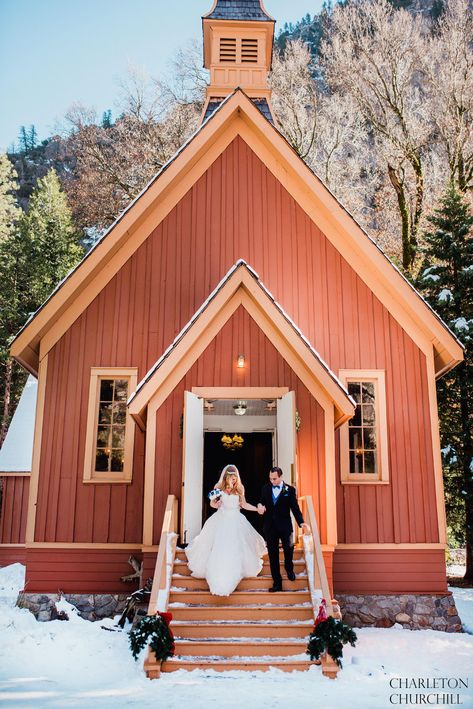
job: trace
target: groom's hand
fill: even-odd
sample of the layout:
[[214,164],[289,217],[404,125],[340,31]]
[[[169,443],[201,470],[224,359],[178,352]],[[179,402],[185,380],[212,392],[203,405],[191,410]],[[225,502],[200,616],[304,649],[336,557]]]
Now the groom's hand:
[[301,526],[301,527],[303,534],[307,535],[311,533],[311,531],[309,525],[305,523],[304,522]]
[[265,513],[266,509],[261,503],[258,503],[257,508],[258,514],[262,515]]

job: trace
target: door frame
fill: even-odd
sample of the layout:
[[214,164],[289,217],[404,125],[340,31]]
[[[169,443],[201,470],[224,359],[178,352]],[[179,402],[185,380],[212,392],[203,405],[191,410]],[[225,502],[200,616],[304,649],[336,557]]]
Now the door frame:
[[[193,387],[189,390],[191,394],[197,396],[203,400],[209,399],[279,399],[290,392],[289,387],[240,387]],[[183,438],[183,456],[182,479],[182,490],[185,486],[186,468],[184,464],[185,458],[186,437],[184,432]],[[180,531],[182,536],[184,531],[183,526],[183,510],[181,510],[181,527]],[[186,427],[184,419],[184,431]],[[277,441],[276,443],[276,454],[277,452]]]

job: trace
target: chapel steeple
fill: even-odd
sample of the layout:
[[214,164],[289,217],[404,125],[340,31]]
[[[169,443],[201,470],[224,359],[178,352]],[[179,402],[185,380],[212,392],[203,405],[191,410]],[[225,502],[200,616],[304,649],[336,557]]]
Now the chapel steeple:
[[207,90],[204,119],[214,107],[239,86],[255,102],[271,120],[270,99],[271,91],[268,84],[268,74],[270,70],[273,46],[275,21],[267,12],[263,4],[263,0],[215,0],[212,9],[202,17],[204,48],[204,67],[210,70],[210,83]]

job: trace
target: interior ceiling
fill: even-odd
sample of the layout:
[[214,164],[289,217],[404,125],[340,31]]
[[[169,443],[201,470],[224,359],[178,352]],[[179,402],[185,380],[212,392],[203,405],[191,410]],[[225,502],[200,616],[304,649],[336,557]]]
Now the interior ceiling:
[[236,399],[206,399],[204,402],[204,415],[231,415],[236,417],[233,407],[237,405],[242,401],[246,404],[246,412],[245,416],[274,416],[276,413],[276,400],[256,400],[250,399],[246,400]]

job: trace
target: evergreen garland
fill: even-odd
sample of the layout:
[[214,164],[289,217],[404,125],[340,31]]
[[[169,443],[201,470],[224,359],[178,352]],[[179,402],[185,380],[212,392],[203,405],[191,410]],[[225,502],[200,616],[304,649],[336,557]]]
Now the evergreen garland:
[[140,620],[134,628],[129,632],[130,640],[130,647],[134,658],[136,659],[143,648],[149,644],[155,655],[158,662],[162,662],[174,655],[174,636],[168,624],[172,618],[171,613],[159,613],[155,616],[147,616]]
[[357,637],[354,631],[344,623],[330,616],[327,618],[317,623],[309,638],[307,650],[311,660],[318,660],[321,655],[325,652],[329,654],[340,668],[342,667],[343,645],[349,643],[354,647]]

